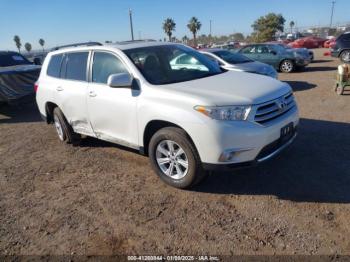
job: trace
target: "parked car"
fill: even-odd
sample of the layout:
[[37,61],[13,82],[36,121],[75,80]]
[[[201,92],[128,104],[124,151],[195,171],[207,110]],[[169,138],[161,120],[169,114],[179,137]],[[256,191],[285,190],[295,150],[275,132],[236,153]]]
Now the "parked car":
[[[312,50],[305,48],[294,48],[289,45],[279,41],[273,41],[269,42],[266,43],[270,44],[277,44],[286,49],[290,49],[287,51],[291,51],[299,53],[301,56],[305,56],[305,57],[309,56],[311,61],[315,60],[314,59],[314,52]],[[289,50],[292,49],[294,50]]]
[[292,47],[295,48],[321,48],[327,40],[327,39],[322,38],[313,36],[309,36],[311,37],[306,37],[298,39],[288,44]]
[[252,44],[244,47],[238,50],[238,52],[256,61],[268,64],[274,67],[275,69],[285,73],[289,73],[295,71],[297,67],[301,68],[309,64],[311,60],[309,56],[305,56],[297,52],[291,51],[293,50],[288,50],[280,45],[276,44]]
[[324,48],[330,48],[334,47],[334,46],[336,43],[336,38],[332,38],[328,40],[324,43]]
[[[112,46],[103,46],[96,43],[61,49],[49,53],[43,65],[39,80],[36,84],[36,100],[41,115],[49,123],[54,123],[59,138],[62,142],[78,143],[82,135],[90,136],[136,149],[149,156],[153,168],[159,177],[168,184],[180,188],[186,188],[198,183],[208,170],[219,170],[245,166],[266,161],[279,153],[294,140],[299,119],[297,105],[290,86],[275,79],[255,74],[222,70],[219,66],[197,51],[180,44],[160,42],[127,42]],[[175,59],[183,55],[190,56],[201,64],[201,70],[189,66],[177,67],[170,63]]]
[[259,62],[253,60],[239,53],[235,53],[227,50],[219,49],[204,49],[200,51],[210,59],[217,63],[223,68],[227,70],[246,72],[259,74],[269,76],[273,78],[278,78],[278,74],[276,70],[272,66]]
[[331,55],[334,57],[339,57],[341,61],[345,62],[346,63],[350,63],[350,32],[345,32],[347,33],[344,33],[337,38],[336,41],[335,45],[331,48]]
[[31,62],[19,53],[10,51],[0,51],[0,102],[4,102],[9,103],[14,102],[21,98],[34,93],[34,84],[37,79],[39,75],[41,66],[37,65]]

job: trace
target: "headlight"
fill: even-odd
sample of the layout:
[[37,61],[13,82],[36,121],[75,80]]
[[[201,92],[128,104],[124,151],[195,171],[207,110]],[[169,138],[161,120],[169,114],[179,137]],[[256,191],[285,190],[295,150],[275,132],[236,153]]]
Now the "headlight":
[[210,106],[195,106],[194,109],[199,112],[211,118],[216,120],[235,121],[241,121],[246,120],[248,116],[251,109],[251,107],[249,106],[224,106],[220,107]]

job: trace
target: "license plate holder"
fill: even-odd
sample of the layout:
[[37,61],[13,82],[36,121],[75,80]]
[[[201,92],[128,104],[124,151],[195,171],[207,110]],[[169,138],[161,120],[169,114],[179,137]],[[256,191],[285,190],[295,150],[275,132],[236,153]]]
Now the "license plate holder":
[[294,135],[295,131],[294,125],[292,122],[290,123],[285,126],[281,128],[280,135],[280,139],[282,143],[287,141]]

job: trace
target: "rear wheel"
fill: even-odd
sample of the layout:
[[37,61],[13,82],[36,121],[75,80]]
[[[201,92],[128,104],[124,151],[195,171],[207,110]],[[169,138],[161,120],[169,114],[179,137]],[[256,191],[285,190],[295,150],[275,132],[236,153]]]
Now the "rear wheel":
[[149,155],[152,167],[157,174],[165,183],[178,188],[188,188],[200,182],[206,175],[201,166],[201,161],[196,149],[186,133],[182,129],[174,127],[167,127],[156,132],[151,139],[149,146]]
[[74,145],[80,144],[79,143],[81,139],[81,136],[73,131],[72,127],[70,126],[61,110],[57,107],[53,110],[53,118],[56,131],[59,138],[62,142],[70,143]]
[[280,65],[280,71],[286,73],[290,73],[295,70],[293,69],[295,68],[294,64],[292,60],[286,59],[287,60],[283,60]]
[[349,63],[350,61],[350,50],[344,50],[340,55],[340,57],[341,61],[345,63]]

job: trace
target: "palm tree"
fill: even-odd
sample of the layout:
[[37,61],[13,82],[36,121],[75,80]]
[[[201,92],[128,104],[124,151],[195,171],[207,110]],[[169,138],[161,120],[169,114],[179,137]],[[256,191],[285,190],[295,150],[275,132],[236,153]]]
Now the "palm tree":
[[14,41],[19,52],[20,53],[21,46],[22,46],[20,38],[18,35],[15,35],[13,41],[14,39]]
[[32,45],[31,44],[27,42],[26,44],[25,42],[25,48],[28,53],[30,53],[30,52],[32,49]]
[[42,48],[44,53],[44,50],[45,40],[41,38],[40,37],[39,42],[39,43]]
[[163,25],[163,29],[165,33],[166,33],[169,38],[170,43],[172,40],[172,32],[175,31],[176,24],[172,18],[168,18],[164,20]]
[[197,33],[200,29],[202,25],[200,21],[195,17],[192,17],[187,25],[187,26],[192,33],[193,34],[194,46],[197,46],[196,39],[196,35]]
[[290,24],[291,33],[292,33],[294,25],[295,25],[294,21],[291,21]]
[[183,43],[187,43],[188,39],[188,37],[186,35],[182,37],[182,41]]

